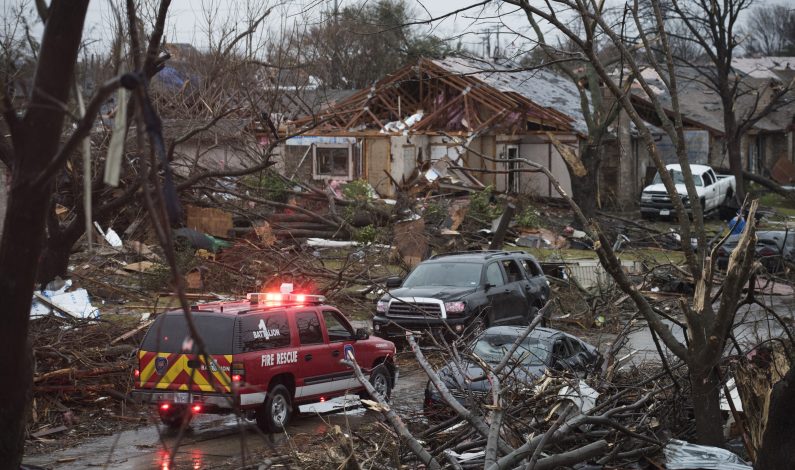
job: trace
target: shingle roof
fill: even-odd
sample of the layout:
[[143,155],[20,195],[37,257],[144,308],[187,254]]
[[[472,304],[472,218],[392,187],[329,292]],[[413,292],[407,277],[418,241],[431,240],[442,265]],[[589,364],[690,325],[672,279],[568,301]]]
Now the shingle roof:
[[434,63],[454,74],[461,74],[472,75],[498,90],[502,92],[514,92],[539,105],[564,114],[572,119],[572,128],[581,133],[586,134],[588,130],[582,111],[579,91],[577,85],[567,78],[549,70],[541,68],[525,70],[518,69],[511,64],[503,64],[460,58],[446,58],[441,60],[433,60]]

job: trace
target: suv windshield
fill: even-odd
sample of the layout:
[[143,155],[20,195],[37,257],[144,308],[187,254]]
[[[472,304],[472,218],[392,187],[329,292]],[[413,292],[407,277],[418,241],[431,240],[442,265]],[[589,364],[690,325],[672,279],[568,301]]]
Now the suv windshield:
[[408,276],[403,284],[404,287],[442,286],[465,287],[475,287],[479,284],[481,276],[482,265],[475,263],[449,262],[432,262],[434,263],[421,264]]
[[[488,363],[496,364],[500,362],[516,340],[516,337],[505,335],[486,335],[477,340],[472,348],[472,353],[476,355]],[[546,344],[535,338],[525,338],[513,355],[513,358],[524,365],[544,365],[549,355],[549,351]]]
[[[144,351],[170,353],[197,353],[196,341],[190,341],[190,333],[184,316],[181,312],[176,314],[164,314],[157,318],[144,339],[141,347]],[[234,316],[224,317],[215,315],[209,316],[193,313],[194,323],[206,346],[208,354],[233,354],[233,331],[235,320]],[[183,351],[183,344],[187,347],[188,351]]]
[[[681,171],[675,170],[669,170],[670,175],[673,180],[674,184],[684,184],[684,176]],[[704,185],[700,175],[693,175],[694,186],[700,187]],[[653,184],[661,184],[662,180],[659,173],[654,176]]]

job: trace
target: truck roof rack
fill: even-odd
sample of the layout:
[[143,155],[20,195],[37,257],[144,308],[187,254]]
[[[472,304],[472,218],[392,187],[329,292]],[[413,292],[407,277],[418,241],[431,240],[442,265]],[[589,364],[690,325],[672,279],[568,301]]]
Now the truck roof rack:
[[471,250],[467,251],[459,251],[443,253],[435,255],[428,259],[436,259],[448,256],[457,255],[473,255],[484,254],[489,255],[485,258],[489,258],[500,255],[523,254],[527,254],[527,252],[523,250],[512,251],[502,250]]

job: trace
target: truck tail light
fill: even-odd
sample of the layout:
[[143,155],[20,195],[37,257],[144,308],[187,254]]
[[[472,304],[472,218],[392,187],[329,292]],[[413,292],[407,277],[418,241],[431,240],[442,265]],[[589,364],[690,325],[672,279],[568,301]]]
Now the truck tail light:
[[163,411],[168,411],[170,408],[170,404],[168,403],[161,403],[160,406],[160,410]]
[[231,369],[231,378],[233,383],[239,383],[244,381],[245,377],[245,370],[244,363],[238,362],[233,362]]
[[201,413],[203,408],[201,403],[194,403],[192,407],[191,406],[192,412],[196,414]]
[[134,376],[135,378],[139,378],[140,376],[140,371],[137,367],[134,371]]

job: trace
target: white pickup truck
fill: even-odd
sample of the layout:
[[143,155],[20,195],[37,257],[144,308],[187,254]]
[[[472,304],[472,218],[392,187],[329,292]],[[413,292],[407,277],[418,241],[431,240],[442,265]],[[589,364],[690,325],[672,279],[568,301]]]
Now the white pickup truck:
[[[705,165],[691,164],[690,166],[696,190],[700,199],[704,213],[708,214],[719,209],[722,205],[730,203],[736,192],[736,183],[733,175],[716,175],[712,168]],[[651,218],[657,216],[670,216],[675,212],[672,203],[659,174],[656,174],[651,185],[643,188],[640,205],[642,218]],[[690,204],[686,187],[684,183],[684,177],[679,164],[670,164],[665,166],[675,184],[676,190],[686,209],[690,213]]]

